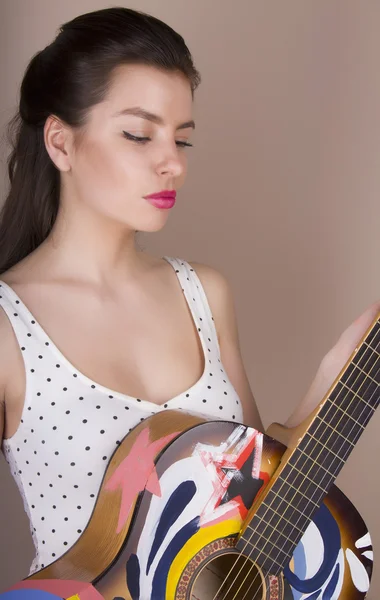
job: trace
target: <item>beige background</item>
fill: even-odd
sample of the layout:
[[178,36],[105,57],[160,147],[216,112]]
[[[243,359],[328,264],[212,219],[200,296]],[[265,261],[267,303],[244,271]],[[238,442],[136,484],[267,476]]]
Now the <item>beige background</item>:
[[[176,208],[163,232],[140,239],[147,250],[211,264],[226,273],[234,288],[243,355],[249,377],[265,426],[274,420],[283,422],[306,392],[321,359],[347,325],[380,295],[379,258],[380,190],[380,1],[296,0],[279,1],[243,0],[160,0],[133,1],[127,6],[144,10],[168,22],[184,36],[204,79],[197,93],[194,113],[197,124],[194,150],[190,150],[190,173]],[[94,0],[1,0],[0,31],[1,80],[0,123],[1,130],[13,113],[22,74],[32,54],[50,42],[60,24],[83,12],[113,5]],[[380,413],[376,414],[359,442],[337,483],[357,506],[370,527],[376,551],[380,546],[380,530],[377,513],[380,497],[377,459],[380,451]],[[0,590],[25,575],[32,556],[32,546],[19,494],[1,459],[0,532]],[[5,143],[1,147],[1,199],[5,193]],[[376,570],[369,599],[376,600],[380,597],[380,578]]]

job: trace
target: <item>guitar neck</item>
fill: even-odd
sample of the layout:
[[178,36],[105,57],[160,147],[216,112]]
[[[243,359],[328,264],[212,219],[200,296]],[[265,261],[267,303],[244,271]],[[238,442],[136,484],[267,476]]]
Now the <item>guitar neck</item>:
[[348,363],[328,396],[322,403],[309,426],[288,459],[238,541],[237,549],[250,557],[264,569],[274,574],[279,573],[287,563],[314,514],[318,509],[378,406],[380,399],[380,320],[378,316]]

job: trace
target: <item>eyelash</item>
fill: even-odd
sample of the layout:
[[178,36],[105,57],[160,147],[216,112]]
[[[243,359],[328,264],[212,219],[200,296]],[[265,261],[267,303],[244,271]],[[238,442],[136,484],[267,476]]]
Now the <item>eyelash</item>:
[[[124,136],[131,141],[138,142],[136,143],[144,144],[151,140],[151,138],[147,137],[137,137],[125,131],[123,131]],[[187,147],[193,147],[193,144],[186,142],[177,141],[176,144],[180,147],[182,148]]]

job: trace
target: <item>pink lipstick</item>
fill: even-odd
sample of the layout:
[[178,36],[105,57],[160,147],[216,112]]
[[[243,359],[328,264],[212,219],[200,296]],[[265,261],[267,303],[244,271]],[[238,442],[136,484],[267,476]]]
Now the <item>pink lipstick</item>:
[[157,208],[164,209],[169,209],[173,207],[175,203],[176,199],[176,190],[163,190],[163,191],[151,194],[144,197],[146,200]]

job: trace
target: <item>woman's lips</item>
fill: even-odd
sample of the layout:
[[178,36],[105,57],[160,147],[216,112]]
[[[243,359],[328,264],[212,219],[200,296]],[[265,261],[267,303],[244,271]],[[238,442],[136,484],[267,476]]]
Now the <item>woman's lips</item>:
[[175,199],[173,196],[172,198],[161,196],[163,197],[156,198],[152,198],[146,197],[145,199],[151,204],[157,208],[164,209],[169,209],[173,207],[175,203]]
[[163,191],[149,195],[144,197],[146,200],[157,208],[164,209],[168,209],[173,207],[175,203],[176,199],[176,190],[163,190]]

